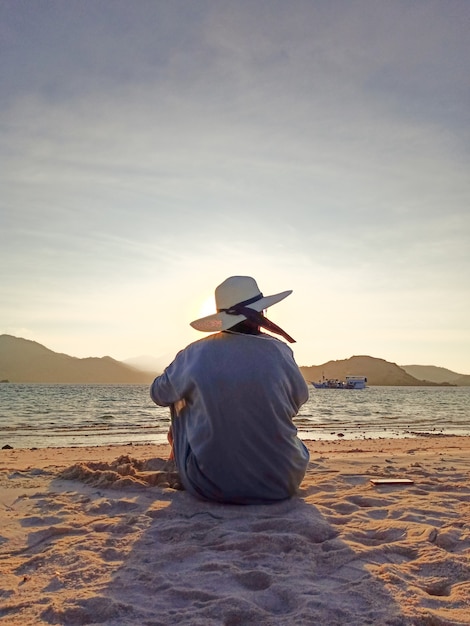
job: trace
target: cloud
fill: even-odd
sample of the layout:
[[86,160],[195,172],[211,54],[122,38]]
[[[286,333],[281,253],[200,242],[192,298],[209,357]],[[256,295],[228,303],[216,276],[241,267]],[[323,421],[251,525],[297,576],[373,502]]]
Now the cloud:
[[[145,343],[145,328],[167,324],[165,336],[179,343],[186,318],[226,275],[251,272],[272,290],[294,287],[295,297],[275,314],[301,338],[306,350],[317,350],[319,333],[326,350],[368,341],[370,330],[378,347],[381,333],[418,326],[429,310],[442,311],[428,317],[434,328],[468,328],[468,322],[454,311],[470,305],[464,285],[470,266],[468,108],[466,5],[459,2],[336,2],[170,2],[70,2],[66,5],[3,3],[1,29],[4,63],[0,69],[3,112],[0,157],[2,231],[3,323],[38,328],[53,340],[53,329],[70,322],[84,344],[87,332],[99,346],[113,345],[113,335]],[[352,321],[360,331],[352,339],[345,320]],[[327,319],[330,331],[317,333]]]

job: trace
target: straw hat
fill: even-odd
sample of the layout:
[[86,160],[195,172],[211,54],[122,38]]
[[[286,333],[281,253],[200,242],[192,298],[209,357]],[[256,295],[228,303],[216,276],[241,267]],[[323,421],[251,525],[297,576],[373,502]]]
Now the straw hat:
[[247,308],[260,312],[279,302],[291,294],[292,290],[285,291],[271,296],[263,296],[255,280],[248,276],[233,276],[228,278],[215,289],[215,298],[217,313],[198,319],[189,324],[194,328],[204,332],[211,332],[227,330],[242,321],[249,316],[239,312],[241,308]]

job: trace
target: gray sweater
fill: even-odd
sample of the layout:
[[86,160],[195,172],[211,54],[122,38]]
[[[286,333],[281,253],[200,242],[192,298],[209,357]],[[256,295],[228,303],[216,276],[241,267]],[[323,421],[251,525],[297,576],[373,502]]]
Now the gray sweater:
[[191,344],[179,353],[162,375],[156,378],[151,387],[151,397],[159,406],[171,406],[176,461],[184,487],[198,497],[226,502],[249,503],[274,501],[288,498],[295,493],[304,475],[309,458],[307,449],[297,436],[297,431],[292,419],[308,398],[308,388],[294,359],[292,351],[285,343],[267,334],[249,335],[224,331]]

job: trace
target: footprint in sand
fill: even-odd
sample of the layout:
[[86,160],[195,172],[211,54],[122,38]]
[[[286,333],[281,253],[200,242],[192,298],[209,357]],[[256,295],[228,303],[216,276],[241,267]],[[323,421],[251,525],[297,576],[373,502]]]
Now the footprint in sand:
[[349,502],[340,502],[336,503],[331,503],[330,506],[333,510],[341,515],[349,515],[357,511],[359,508],[357,505]]
[[451,595],[452,585],[448,578],[443,578],[441,579],[432,579],[423,586],[423,590],[429,595],[443,597]]
[[393,500],[384,498],[380,498],[369,496],[357,495],[355,496],[350,496],[347,500],[358,506],[362,508],[371,508],[386,507],[390,506],[393,502]]
[[54,516],[39,517],[41,516],[30,516],[21,520],[21,525],[24,527],[29,527],[51,525],[60,523],[64,520],[60,517]]
[[123,499],[115,500],[107,499],[107,498],[93,503],[85,509],[86,513],[90,515],[108,514],[119,514],[137,509],[140,506],[135,502]]
[[367,546],[386,545],[392,543],[403,541],[406,537],[406,533],[402,527],[393,527],[388,526],[384,527],[378,527],[362,531],[357,529],[352,535],[357,542]]
[[253,570],[235,575],[236,580],[245,588],[253,591],[257,591],[264,590],[270,587],[272,583],[272,576],[262,571]]
[[75,605],[64,608],[58,607],[53,603],[41,614],[42,619],[51,624],[76,624],[77,626],[95,623],[101,623],[109,620],[109,623],[116,623],[126,618],[132,617],[133,611],[132,607],[121,602],[115,602],[105,597],[97,596],[78,601]]
[[435,545],[448,552],[452,553],[463,552],[467,550],[470,544],[470,534],[465,529],[459,528],[447,528],[437,532],[434,541]]

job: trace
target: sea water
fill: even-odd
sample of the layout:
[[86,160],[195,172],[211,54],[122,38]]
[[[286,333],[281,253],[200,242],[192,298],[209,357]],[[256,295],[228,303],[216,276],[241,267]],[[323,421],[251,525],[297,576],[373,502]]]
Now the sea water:
[[[0,448],[6,445],[21,448],[125,444],[161,443],[166,441],[166,435],[170,421],[169,409],[156,406],[150,399],[148,385],[52,384],[22,384],[0,383]],[[310,386],[309,399],[294,420],[302,439],[335,439],[339,437],[358,439],[373,437],[410,437],[422,434],[470,434],[470,387],[369,387],[363,390],[318,390]]]

